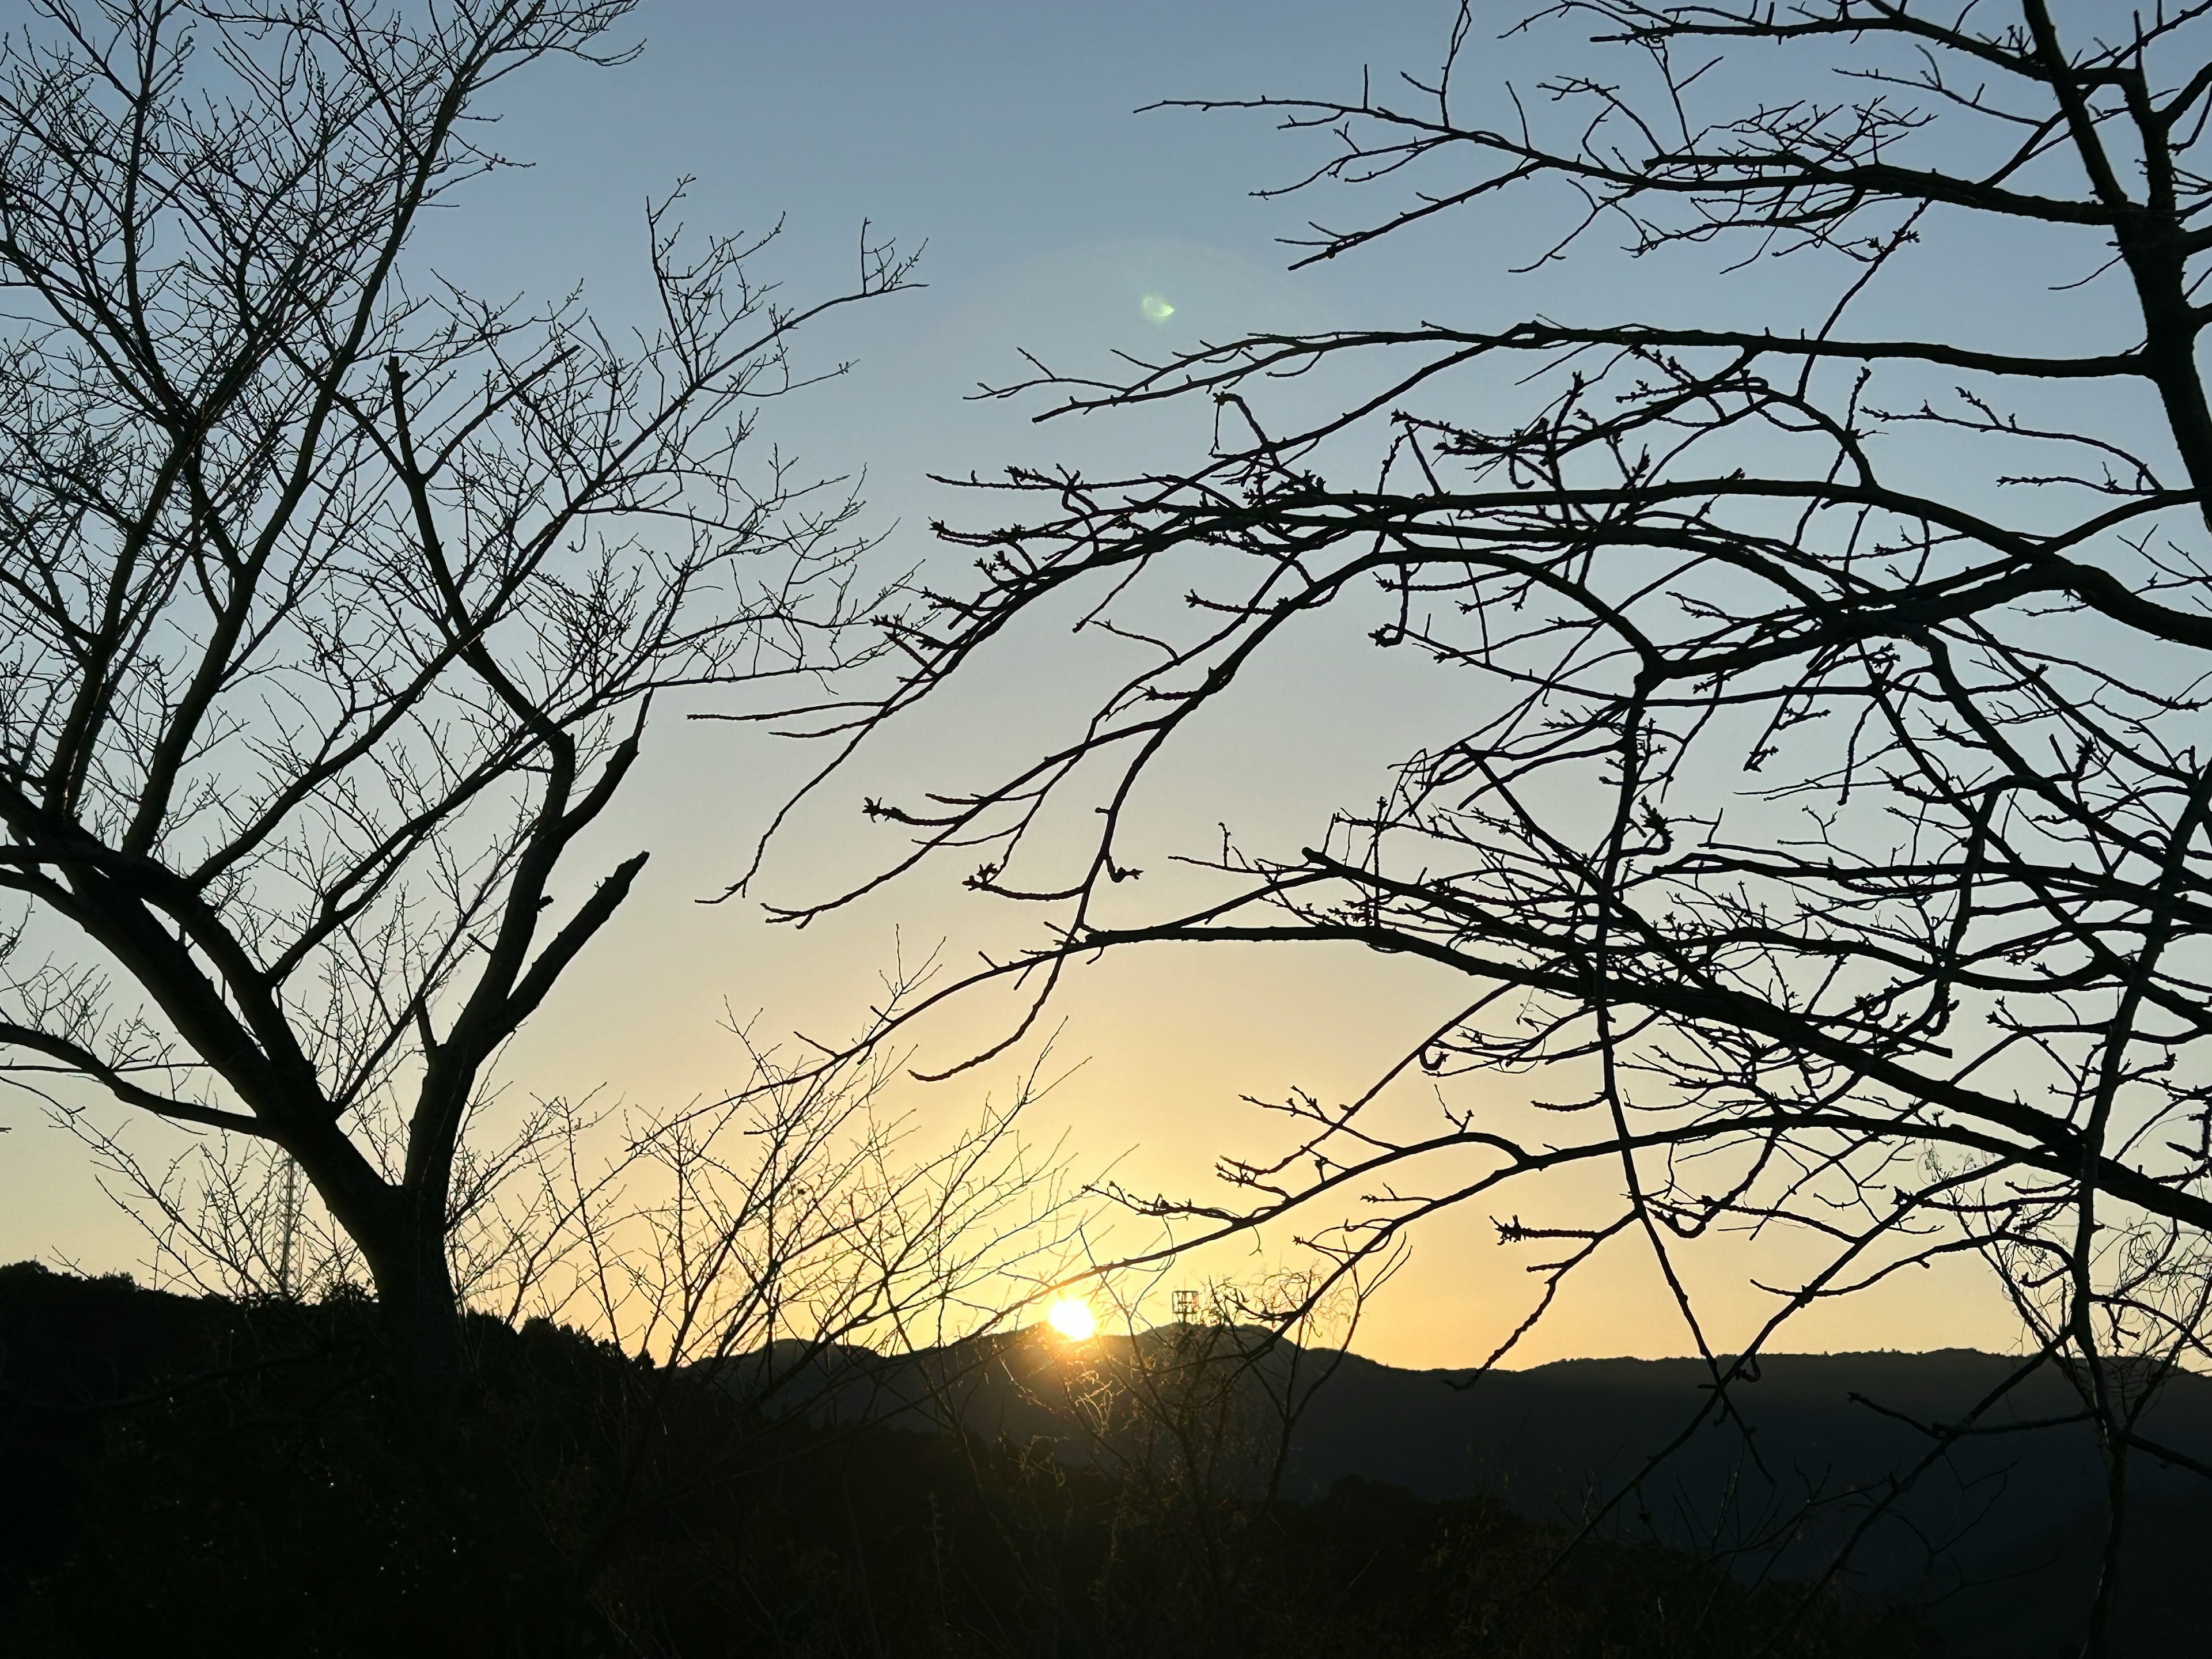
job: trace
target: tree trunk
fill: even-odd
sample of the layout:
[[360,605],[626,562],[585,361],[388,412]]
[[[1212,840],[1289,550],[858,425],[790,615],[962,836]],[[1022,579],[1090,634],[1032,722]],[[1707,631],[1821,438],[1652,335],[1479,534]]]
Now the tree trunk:
[[377,1235],[356,1231],[374,1284],[389,1366],[414,1413],[426,1419],[452,1420],[474,1413],[462,1315],[448,1264],[443,1226],[422,1224],[403,1199],[394,1226]]
[[615,1654],[625,1649],[552,1537],[524,1470],[518,1467],[470,1356],[464,1316],[447,1258],[445,1230],[401,1198],[392,1207],[384,1227],[356,1231],[377,1291],[386,1366],[398,1388],[394,1455],[412,1461],[422,1492],[449,1526],[495,1620],[501,1651],[545,1659]]

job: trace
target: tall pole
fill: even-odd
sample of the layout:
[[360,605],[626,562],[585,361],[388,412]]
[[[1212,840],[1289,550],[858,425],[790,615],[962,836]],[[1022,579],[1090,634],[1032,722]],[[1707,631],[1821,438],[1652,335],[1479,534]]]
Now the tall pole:
[[292,1295],[293,1261],[299,1199],[299,1166],[296,1160],[287,1156],[283,1229],[278,1265],[278,1291],[280,1297],[289,1300]]

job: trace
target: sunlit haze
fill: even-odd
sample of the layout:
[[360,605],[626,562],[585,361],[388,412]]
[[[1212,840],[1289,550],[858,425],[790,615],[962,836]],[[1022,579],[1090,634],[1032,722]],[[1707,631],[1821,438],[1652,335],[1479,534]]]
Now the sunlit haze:
[[1052,1329],[1064,1339],[1073,1342],[1083,1342],[1093,1336],[1097,1329],[1097,1321],[1088,1304],[1078,1299],[1066,1298],[1054,1303],[1046,1318]]

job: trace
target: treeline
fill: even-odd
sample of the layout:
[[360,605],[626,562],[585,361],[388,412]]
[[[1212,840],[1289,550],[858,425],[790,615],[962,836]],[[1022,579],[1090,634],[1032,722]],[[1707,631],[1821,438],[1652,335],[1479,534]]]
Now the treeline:
[[[1303,1505],[1209,1480],[1227,1419],[1190,1414],[1160,1425],[1163,1455],[1117,1462],[1054,1441],[873,1427],[832,1429],[735,1396],[700,1373],[668,1374],[547,1323],[471,1328],[484,1398],[459,1446],[427,1442],[375,1362],[375,1307],[364,1298],[252,1305],[149,1292],[122,1279],[76,1279],[25,1264],[0,1270],[0,1340],[5,1347],[0,1626],[7,1652],[36,1656],[623,1652],[714,1659],[720,1656],[1459,1655],[1538,1659],[1613,1656],[1906,1656],[1938,1650],[1911,1622],[1788,1584],[1747,1586],[1692,1553],[1595,1539],[1567,1552],[1568,1529],[1514,1515],[1494,1499],[1440,1503],[1353,1480]],[[543,1536],[498,1536],[524,1515]]]

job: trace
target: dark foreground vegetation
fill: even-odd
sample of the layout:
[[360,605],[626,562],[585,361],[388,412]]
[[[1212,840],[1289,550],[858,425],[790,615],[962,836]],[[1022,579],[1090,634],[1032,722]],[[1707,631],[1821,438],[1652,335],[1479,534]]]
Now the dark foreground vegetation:
[[374,1306],[364,1298],[253,1307],[146,1291],[122,1278],[82,1280],[24,1264],[1,1269],[0,1644],[9,1655],[362,1655],[605,1651],[680,1655],[1443,1654],[1499,1656],[1912,1655],[1942,1650],[1917,1626],[1780,1583],[1748,1589],[1691,1552],[1598,1540],[1559,1558],[1568,1529],[1515,1515],[1497,1501],[1435,1501],[1349,1477],[1310,1504],[1230,1497],[1114,1472],[1053,1443],[872,1426],[832,1431],[770,1418],[689,1376],[671,1376],[550,1324],[471,1328],[483,1397],[462,1449],[416,1434],[375,1364]]

